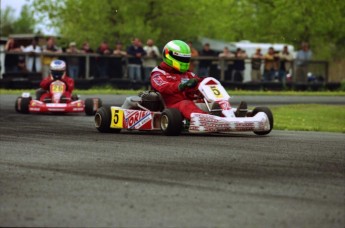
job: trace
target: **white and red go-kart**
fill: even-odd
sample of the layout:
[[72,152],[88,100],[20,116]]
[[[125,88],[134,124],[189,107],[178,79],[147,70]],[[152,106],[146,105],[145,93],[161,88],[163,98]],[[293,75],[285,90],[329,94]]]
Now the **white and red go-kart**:
[[217,133],[251,131],[258,135],[265,135],[271,132],[273,125],[273,115],[269,108],[265,107],[258,107],[251,110],[236,108],[232,108],[229,102],[230,97],[219,81],[211,77],[204,79],[198,86],[199,101],[195,101],[200,108],[207,112],[207,114],[192,113],[190,122],[184,119],[179,110],[171,108],[166,108],[162,99],[159,93],[147,91],[138,96],[127,97],[124,103],[121,107],[117,106],[102,107],[95,113],[95,127],[101,132],[119,132],[123,129],[131,130],[154,131],[160,130],[166,135],[178,135],[184,130],[194,133]]
[[51,99],[46,102],[42,102],[37,98],[36,100],[31,97],[30,93],[24,92],[21,96],[16,99],[15,104],[15,110],[18,112],[27,114],[28,113],[77,113],[84,112],[88,115],[95,115],[97,109],[101,107],[102,103],[101,99],[97,98],[88,98],[84,101],[78,98],[80,96],[74,96],[75,98],[71,100],[64,101],[62,97],[63,94],[66,90],[66,84],[59,80],[51,82],[49,91],[51,95]]

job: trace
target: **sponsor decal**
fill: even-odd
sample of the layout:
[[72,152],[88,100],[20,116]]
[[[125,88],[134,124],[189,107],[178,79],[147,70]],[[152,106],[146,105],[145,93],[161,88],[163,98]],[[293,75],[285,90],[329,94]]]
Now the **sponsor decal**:
[[238,131],[249,131],[254,129],[254,122],[240,122],[235,124],[235,129]]
[[231,108],[231,107],[230,103],[226,100],[220,100],[218,103],[223,110],[230,110]]
[[176,76],[168,75],[166,77],[167,79],[176,80]]
[[161,86],[167,83],[168,82],[166,82],[159,76],[157,75],[153,77],[153,79],[154,83],[158,85],[159,86]]
[[127,128],[132,129],[139,129],[144,125],[153,119],[150,112],[148,111],[127,110],[125,110],[125,111],[125,119],[127,127]]
[[83,108],[73,108],[73,111],[84,111]]
[[63,108],[67,107],[67,104],[55,103],[48,103],[47,102],[46,107],[57,108]]

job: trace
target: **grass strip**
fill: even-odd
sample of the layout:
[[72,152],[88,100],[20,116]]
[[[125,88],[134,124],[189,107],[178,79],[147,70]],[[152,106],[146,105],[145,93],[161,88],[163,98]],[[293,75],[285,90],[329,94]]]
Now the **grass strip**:
[[270,108],[273,113],[274,119],[274,129],[279,130],[286,130],[309,131],[336,132],[345,133],[345,106],[335,105],[304,104],[298,104],[294,105],[275,106]]

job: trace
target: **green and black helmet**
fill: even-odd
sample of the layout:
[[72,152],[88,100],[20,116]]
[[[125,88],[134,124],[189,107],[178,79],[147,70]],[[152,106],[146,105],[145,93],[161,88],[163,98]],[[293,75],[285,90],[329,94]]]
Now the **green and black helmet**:
[[189,68],[191,57],[191,53],[189,45],[183,41],[179,40],[172,40],[166,44],[163,50],[162,57],[163,55],[163,61],[168,65],[181,72],[186,72]]

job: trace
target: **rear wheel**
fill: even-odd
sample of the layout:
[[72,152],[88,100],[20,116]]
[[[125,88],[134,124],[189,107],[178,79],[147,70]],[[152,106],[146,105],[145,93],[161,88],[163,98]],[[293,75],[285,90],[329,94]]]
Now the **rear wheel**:
[[256,107],[252,112],[252,116],[254,116],[258,113],[260,112],[264,112],[267,116],[270,124],[270,129],[266,131],[254,131],[255,134],[260,135],[266,135],[270,133],[273,128],[274,122],[273,115],[270,109],[266,107]]
[[102,103],[101,99],[97,98],[87,98],[85,101],[85,111],[86,115],[95,115],[96,111],[102,106]]
[[110,128],[111,120],[111,111],[110,107],[105,107],[103,106],[96,111],[95,116],[95,126],[98,131],[104,133],[117,133],[121,131],[121,129],[118,129]]
[[171,108],[173,109],[167,109],[163,110],[160,120],[160,125],[161,129],[165,135],[170,136],[176,136],[180,135],[182,128],[183,123],[183,119],[182,115],[179,110],[175,109]]

